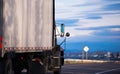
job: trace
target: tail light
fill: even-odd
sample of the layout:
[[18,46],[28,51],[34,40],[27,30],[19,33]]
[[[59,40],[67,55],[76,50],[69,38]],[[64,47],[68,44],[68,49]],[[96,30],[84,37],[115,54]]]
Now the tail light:
[[40,58],[36,58],[35,61],[37,62],[41,62],[41,59]]
[[22,56],[19,58],[22,60],[24,60],[24,57]]
[[0,50],[2,47],[2,37],[0,37]]

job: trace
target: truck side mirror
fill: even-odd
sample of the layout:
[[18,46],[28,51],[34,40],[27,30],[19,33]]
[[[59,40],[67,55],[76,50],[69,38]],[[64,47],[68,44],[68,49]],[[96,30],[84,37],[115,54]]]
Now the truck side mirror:
[[69,37],[70,35],[70,33],[68,31],[66,34],[66,37]]
[[65,27],[64,24],[61,24],[61,37],[64,37],[65,28],[63,27]]

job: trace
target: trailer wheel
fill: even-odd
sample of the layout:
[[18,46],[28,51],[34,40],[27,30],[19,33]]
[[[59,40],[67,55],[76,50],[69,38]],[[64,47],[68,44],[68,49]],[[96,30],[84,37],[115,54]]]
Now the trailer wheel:
[[53,74],[61,74],[61,70],[56,70],[58,71],[54,71]]
[[21,72],[24,67],[24,63],[20,60],[16,58],[14,59],[13,60],[13,64],[14,74],[21,74]]
[[13,74],[13,69],[12,64],[12,60],[13,59],[9,58],[5,61],[5,67],[4,74]]
[[21,74],[21,72],[23,68],[22,69],[21,65],[16,65],[14,68],[14,74]]
[[4,61],[0,61],[0,74],[4,74]]
[[27,74],[33,74],[31,73],[32,69],[32,59],[33,55],[28,55],[26,61],[25,66],[26,64]]
[[31,74],[32,62],[32,60],[30,58],[27,62],[27,74]]

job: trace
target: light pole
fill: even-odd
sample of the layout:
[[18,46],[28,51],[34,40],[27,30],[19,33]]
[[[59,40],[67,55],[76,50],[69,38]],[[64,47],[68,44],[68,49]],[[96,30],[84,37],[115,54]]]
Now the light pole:
[[86,61],[88,58],[88,54],[89,48],[86,46],[85,45],[84,50],[86,53]]
[[107,56],[109,62],[110,60],[110,54],[112,53],[108,52],[107,51]]
[[84,44],[82,42],[82,60],[84,60]]

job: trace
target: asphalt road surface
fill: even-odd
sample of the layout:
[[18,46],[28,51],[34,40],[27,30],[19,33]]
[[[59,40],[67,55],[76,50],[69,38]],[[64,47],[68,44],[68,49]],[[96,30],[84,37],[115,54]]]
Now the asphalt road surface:
[[[63,66],[61,72],[62,70],[61,74],[120,74],[120,64],[110,63],[104,63],[100,64],[96,63],[93,63],[89,64],[79,64],[69,65],[65,65]],[[40,74],[41,70],[40,72],[40,68],[39,64],[34,64],[32,71],[34,71],[34,73],[32,74]],[[0,70],[1,71],[2,70],[2,66],[1,65],[0,67],[1,67]],[[26,74],[24,70],[22,74]],[[48,73],[51,74],[52,74],[52,72]]]
[[107,63],[97,64],[93,63],[95,64],[80,64],[70,65],[66,65],[62,67],[62,74],[120,74],[120,64],[111,63]]

